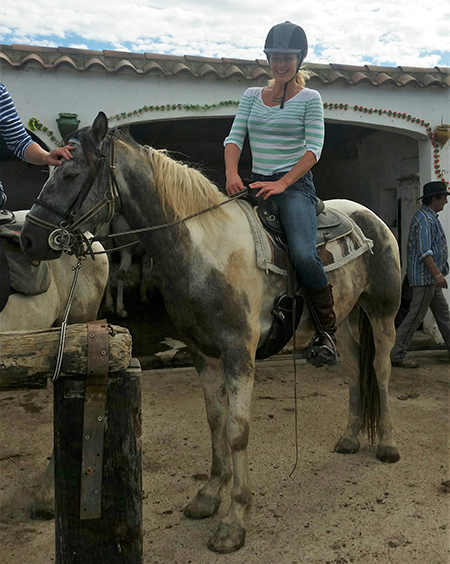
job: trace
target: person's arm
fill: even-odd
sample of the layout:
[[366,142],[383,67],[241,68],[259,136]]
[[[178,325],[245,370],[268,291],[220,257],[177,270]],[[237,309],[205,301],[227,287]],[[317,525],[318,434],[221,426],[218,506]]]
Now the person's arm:
[[443,274],[439,270],[434,261],[431,255],[423,257],[423,262],[433,275],[436,285],[444,289],[448,288],[448,284]]
[[55,149],[51,152],[44,150],[41,146],[36,143],[33,143],[27,147],[25,151],[24,160],[30,164],[58,166],[62,164],[64,159],[68,160],[72,158],[71,152],[75,147],[71,145]]
[[244,189],[244,185],[238,173],[238,166],[244,142],[248,129],[248,121],[253,102],[251,89],[248,89],[242,97],[238,107],[237,112],[228,136],[224,142],[225,149],[224,151],[226,182],[226,190],[229,195],[240,191]]
[[229,195],[240,191],[244,189],[244,185],[238,173],[238,165],[241,154],[241,149],[233,143],[228,143],[225,147],[224,155],[225,157],[226,190]]

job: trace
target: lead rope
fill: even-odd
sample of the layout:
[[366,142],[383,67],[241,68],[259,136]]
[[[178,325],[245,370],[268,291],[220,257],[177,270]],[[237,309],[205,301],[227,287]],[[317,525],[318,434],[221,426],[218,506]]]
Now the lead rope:
[[287,252],[288,275],[287,284],[287,294],[292,300],[292,322],[293,344],[293,368],[294,390],[294,413],[295,435],[295,460],[294,465],[288,477],[291,478],[297,467],[299,458],[298,437],[298,394],[297,375],[296,352],[296,315],[297,303],[295,297],[295,274],[293,264],[290,257],[289,249],[286,246]]
[[71,268],[74,270],[74,275],[67,303],[61,328],[60,338],[57,359],[53,376],[53,382],[59,377],[64,353],[65,340],[68,316],[70,311],[74,295],[76,285],[80,269],[81,269],[82,263],[81,259],[79,259],[76,265]]

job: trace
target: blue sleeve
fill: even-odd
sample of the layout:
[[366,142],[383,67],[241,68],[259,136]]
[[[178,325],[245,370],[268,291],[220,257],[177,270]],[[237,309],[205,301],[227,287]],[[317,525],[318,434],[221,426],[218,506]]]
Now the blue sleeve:
[[417,254],[420,260],[422,260],[427,256],[432,256],[433,252],[431,248],[432,244],[431,226],[426,216],[421,212],[416,219],[416,221],[413,227],[413,232],[412,234],[415,238],[416,242]]
[[25,160],[25,153],[28,146],[34,143],[22,124],[11,97],[3,84],[0,84],[0,133],[9,149],[20,159]]

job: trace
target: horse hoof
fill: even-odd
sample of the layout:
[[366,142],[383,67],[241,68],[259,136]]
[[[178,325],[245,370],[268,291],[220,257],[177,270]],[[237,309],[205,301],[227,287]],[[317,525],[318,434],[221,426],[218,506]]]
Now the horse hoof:
[[341,438],[336,445],[334,449],[336,453],[345,454],[354,454],[358,452],[360,445],[358,439]]
[[30,514],[31,519],[36,520],[51,520],[55,518],[55,514],[53,509],[42,507],[35,503],[34,503],[31,509]]
[[243,527],[230,525],[221,523],[218,529],[208,543],[208,548],[213,551],[218,553],[225,554],[234,552],[240,549],[244,545],[245,541],[246,531]]
[[202,519],[210,517],[216,513],[221,503],[221,497],[213,497],[201,494],[197,494],[191,502],[185,507],[184,513],[188,518],[193,519]]
[[377,458],[381,461],[387,463],[397,463],[400,457],[397,447],[387,446],[379,446],[377,452]]

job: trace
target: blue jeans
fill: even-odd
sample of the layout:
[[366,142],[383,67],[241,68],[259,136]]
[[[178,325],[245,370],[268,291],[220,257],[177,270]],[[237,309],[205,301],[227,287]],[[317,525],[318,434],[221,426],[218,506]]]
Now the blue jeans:
[[[294,266],[299,276],[303,287],[311,289],[323,288],[329,283],[321,261],[318,256],[316,247],[317,227],[316,205],[317,199],[312,172],[308,171],[303,177],[280,194],[271,196],[278,207],[280,220],[286,235],[289,249]],[[271,176],[265,176],[258,174],[253,174],[253,181],[275,181],[283,177],[285,173],[278,173]]]

